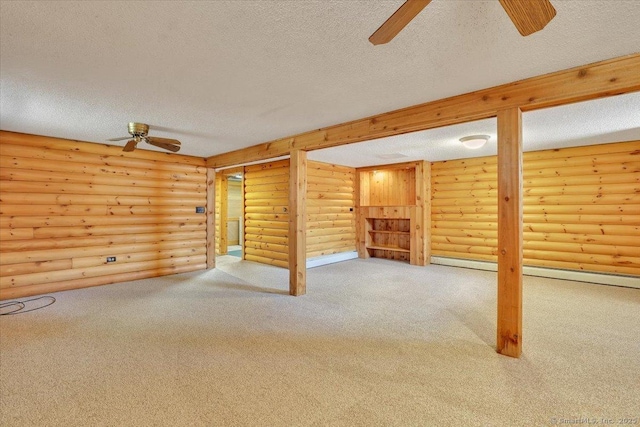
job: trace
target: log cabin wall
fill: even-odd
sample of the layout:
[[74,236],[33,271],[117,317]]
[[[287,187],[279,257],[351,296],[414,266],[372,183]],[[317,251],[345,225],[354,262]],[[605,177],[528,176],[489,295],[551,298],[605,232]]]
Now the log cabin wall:
[[[619,274],[640,275],[640,141],[618,143],[523,153],[524,187],[524,265]],[[497,229],[497,193],[496,156],[480,158],[438,162],[432,164],[432,255],[467,259],[496,261]]]
[[245,183],[245,234],[244,257],[248,260],[288,268],[288,252],[289,216],[288,212],[289,196],[289,159],[255,165],[246,166],[244,171]]
[[[4,299],[197,270],[206,269],[206,214],[195,214],[195,206],[206,206],[207,173],[204,159],[140,150],[124,154],[120,147],[28,135],[1,131],[0,136],[0,298]],[[116,261],[107,263],[106,257],[116,257]]]
[[356,173],[355,168],[334,165],[325,163],[309,161],[307,168],[307,213],[306,254],[308,258],[356,250],[355,205],[355,185]]

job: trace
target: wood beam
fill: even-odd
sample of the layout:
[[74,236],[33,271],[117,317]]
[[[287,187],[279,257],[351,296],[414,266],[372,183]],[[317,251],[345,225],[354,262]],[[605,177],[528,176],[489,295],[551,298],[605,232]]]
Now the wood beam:
[[289,195],[289,249],[290,295],[298,296],[306,294],[306,218],[307,170],[307,152],[300,150],[291,151],[290,164]]
[[523,206],[522,141],[522,114],[520,109],[512,108],[498,112],[497,118],[498,126],[498,264],[497,351],[502,354],[513,357],[520,357],[522,350],[522,274],[523,252]]
[[207,187],[206,210],[206,263],[207,269],[215,268],[215,170],[212,168],[207,168]]
[[633,54],[482,90],[418,105],[268,142],[208,158],[206,163],[210,167],[224,167],[286,155],[297,148],[308,151],[353,143],[482,119],[496,116],[498,111],[517,107],[524,111],[532,110],[632,92],[640,91],[640,54]]

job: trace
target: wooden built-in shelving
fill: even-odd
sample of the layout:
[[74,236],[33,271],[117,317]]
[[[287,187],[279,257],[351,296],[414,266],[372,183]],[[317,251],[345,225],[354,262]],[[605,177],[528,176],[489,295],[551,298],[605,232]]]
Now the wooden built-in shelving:
[[357,206],[358,252],[360,258],[376,257],[404,261],[417,265],[426,265],[428,261],[428,247],[427,242],[430,228],[427,224],[430,211],[424,207],[430,201],[427,195],[429,180],[429,163],[422,161],[363,168],[356,170],[358,189]]

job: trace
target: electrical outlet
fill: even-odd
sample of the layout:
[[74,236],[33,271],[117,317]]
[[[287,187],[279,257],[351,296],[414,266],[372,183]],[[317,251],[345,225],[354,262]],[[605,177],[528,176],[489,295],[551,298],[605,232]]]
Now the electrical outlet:
[[205,213],[205,207],[196,207],[195,210],[196,213],[201,213],[199,214]]
[[115,262],[116,261],[116,257],[107,257],[107,263]]

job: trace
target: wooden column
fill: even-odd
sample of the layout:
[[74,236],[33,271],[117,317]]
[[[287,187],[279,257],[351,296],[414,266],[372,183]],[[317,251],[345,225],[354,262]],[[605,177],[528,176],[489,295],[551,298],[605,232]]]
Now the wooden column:
[[212,168],[207,168],[207,187],[206,210],[206,265],[207,269],[215,268],[215,170]]
[[415,173],[416,195],[416,207],[412,211],[411,225],[415,228],[411,230],[411,259],[410,263],[414,265],[424,266],[430,263],[431,232],[430,227],[431,212],[430,177],[430,163],[425,161],[420,161],[416,163]]
[[298,296],[306,294],[306,205],[307,183],[307,152],[300,150],[291,151],[290,164],[289,191],[289,251],[290,295]]
[[220,174],[220,222],[219,250],[221,255],[228,254],[228,177],[222,171]]
[[513,357],[520,357],[522,350],[522,274],[523,252],[523,216],[522,133],[522,116],[520,108],[511,108],[497,113],[498,132],[498,264],[497,351],[502,354]]

